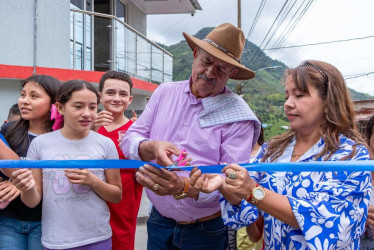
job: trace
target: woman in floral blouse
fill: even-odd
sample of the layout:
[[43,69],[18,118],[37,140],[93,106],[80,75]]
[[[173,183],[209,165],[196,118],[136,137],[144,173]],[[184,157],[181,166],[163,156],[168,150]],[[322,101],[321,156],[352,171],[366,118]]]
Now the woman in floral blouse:
[[[296,169],[292,172],[250,172],[236,164],[231,164],[222,170],[226,176],[201,174],[201,170],[195,169],[191,173],[190,183],[205,193],[219,189],[223,197],[220,199],[224,223],[234,229],[249,226],[250,238],[255,241],[259,241],[264,227],[264,243],[266,249],[359,249],[359,239],[364,232],[371,187],[371,177],[369,171],[343,172],[313,172],[299,172],[303,169]],[[302,62],[298,67],[286,70],[285,95],[286,101],[284,107],[286,115],[290,123],[290,129],[285,133],[270,140],[262,146],[254,162],[293,162],[357,160],[370,160],[370,155],[365,143],[355,128],[352,103],[342,75],[335,67],[327,63],[309,60]]]

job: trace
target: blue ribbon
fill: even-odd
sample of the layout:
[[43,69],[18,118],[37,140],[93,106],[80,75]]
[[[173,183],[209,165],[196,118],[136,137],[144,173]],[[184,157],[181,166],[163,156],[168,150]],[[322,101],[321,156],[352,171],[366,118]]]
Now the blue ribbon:
[[[345,171],[349,172],[358,171],[374,171],[374,160],[366,161],[335,161],[303,162],[281,163],[254,163],[239,164],[244,167],[249,171],[284,172],[294,172],[311,171],[315,172],[334,171]],[[129,169],[133,168],[137,169],[145,164],[150,164],[159,168],[166,168],[156,164],[142,161],[132,160],[36,160],[0,160],[0,168],[116,168]],[[208,166],[197,166],[204,173],[221,173],[222,168],[227,165],[212,165]],[[190,171],[195,167],[193,166],[179,167],[178,169]]]

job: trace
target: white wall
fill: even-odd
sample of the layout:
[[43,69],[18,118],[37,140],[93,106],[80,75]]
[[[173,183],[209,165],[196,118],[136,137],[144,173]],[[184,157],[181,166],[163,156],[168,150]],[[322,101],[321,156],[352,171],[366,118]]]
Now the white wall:
[[[37,0],[37,21],[36,66],[59,68],[70,68],[70,17],[69,0]],[[0,0],[0,15],[1,19],[0,26],[0,34],[2,34],[0,41],[0,48],[2,48],[0,56],[0,64],[30,66],[34,66],[34,24],[35,0]]]
[[0,79],[0,101],[1,99],[0,106],[0,125],[4,124],[3,123],[7,118],[9,110],[14,103],[15,105],[18,101],[19,95],[20,95],[21,85],[20,81],[18,80]]
[[142,11],[135,5],[129,0],[120,0],[126,5],[127,9],[127,16],[128,14],[127,20],[127,24],[128,24],[135,29],[145,36],[146,36],[147,24],[147,19],[146,14]]

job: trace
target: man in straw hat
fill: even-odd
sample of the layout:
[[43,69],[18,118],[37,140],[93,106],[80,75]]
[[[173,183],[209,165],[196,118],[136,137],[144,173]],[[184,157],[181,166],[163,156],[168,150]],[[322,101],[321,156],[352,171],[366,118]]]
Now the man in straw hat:
[[[184,148],[187,153],[183,155],[192,159],[191,165],[213,165],[236,162],[245,163],[249,162],[250,153],[257,140],[260,129],[260,124],[255,116],[244,100],[225,87],[229,78],[234,79],[250,79],[256,76],[254,72],[240,64],[240,58],[245,44],[244,34],[241,30],[230,24],[222,24],[211,31],[205,39],[201,40],[187,34],[183,33],[186,40],[193,51],[194,60],[190,79],[185,81],[161,84],[153,94],[140,118],[132,125],[123,139],[121,147],[126,156],[132,159],[147,161],[154,161],[158,164],[168,166],[174,163],[173,157],[178,157]],[[136,174],[136,180],[146,188],[147,195],[153,205],[147,225],[148,231],[148,249],[225,249],[227,230],[223,224],[221,217],[218,192],[208,194],[200,193],[189,184],[189,171],[170,171],[154,167],[150,165],[144,165]]]

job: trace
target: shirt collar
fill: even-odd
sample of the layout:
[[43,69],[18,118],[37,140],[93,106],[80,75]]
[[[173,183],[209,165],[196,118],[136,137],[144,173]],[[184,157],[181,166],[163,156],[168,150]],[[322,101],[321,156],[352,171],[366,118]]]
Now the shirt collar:
[[[297,162],[302,161],[305,159],[318,155],[320,153],[324,146],[324,141],[322,137],[314,144],[314,145],[297,160]],[[290,156],[292,156],[292,153],[294,149],[294,147],[296,143],[296,138],[293,138],[292,142],[289,144],[288,148]]]

